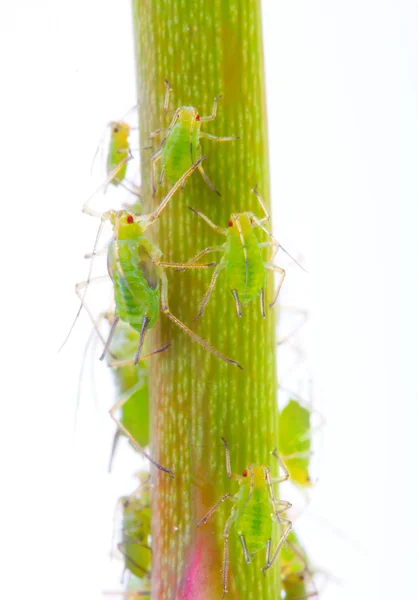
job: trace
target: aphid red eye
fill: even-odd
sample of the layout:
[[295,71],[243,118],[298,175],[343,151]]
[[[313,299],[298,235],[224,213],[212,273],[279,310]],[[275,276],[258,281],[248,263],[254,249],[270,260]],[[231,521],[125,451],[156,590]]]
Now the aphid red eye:
[[242,474],[243,477],[247,477],[248,473],[247,470],[244,470]]
[[116,133],[120,130],[119,129],[116,125],[116,127],[114,127],[113,132]]
[[234,221],[230,220],[228,222],[228,227],[232,227],[233,226],[233,222]]
[[132,215],[128,215],[127,219],[127,223],[130,224],[132,224],[134,221],[134,219]]
[[197,120],[195,121],[200,121],[200,116],[198,113],[195,118]]

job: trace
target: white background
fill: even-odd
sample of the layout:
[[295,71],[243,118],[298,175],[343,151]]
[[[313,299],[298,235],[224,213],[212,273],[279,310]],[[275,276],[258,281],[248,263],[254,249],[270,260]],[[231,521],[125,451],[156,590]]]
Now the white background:
[[[326,600],[418,598],[417,376],[418,296],[417,176],[418,142],[418,3],[410,0],[317,0],[267,0],[263,1],[275,228],[283,244],[304,257],[308,270],[301,297],[286,299],[309,307],[310,321],[304,333],[309,373],[314,382],[315,401],[327,420],[321,435],[317,483],[308,512],[301,520],[306,542],[320,567],[326,568],[340,583],[331,582],[322,597]],[[83,316],[65,350],[56,354],[77,306],[72,284],[85,277],[84,253],[90,249],[95,226],[79,209],[97,181],[89,174],[91,159],[106,121],[121,116],[135,101],[133,55],[129,2],[75,0],[71,3],[23,1],[0,7],[2,219],[2,345],[2,408],[0,424],[0,573],[0,597],[97,600],[102,589],[114,588],[121,565],[107,561],[116,480],[106,475],[106,460],[112,428],[104,408],[95,406],[91,390],[103,381],[107,373],[96,364],[96,384],[86,381],[81,401],[78,435],[74,440],[74,411],[80,361],[89,325]],[[122,463],[119,459],[117,472],[123,482]]]

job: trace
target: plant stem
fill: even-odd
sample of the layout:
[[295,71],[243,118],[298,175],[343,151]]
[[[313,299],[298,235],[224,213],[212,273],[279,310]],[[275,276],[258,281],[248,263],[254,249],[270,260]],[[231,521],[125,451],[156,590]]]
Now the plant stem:
[[[223,528],[232,506],[227,500],[207,524],[198,529],[196,525],[212,504],[226,492],[237,493],[238,485],[226,477],[224,447],[220,436],[227,438],[230,445],[233,471],[240,474],[248,464],[271,464],[270,453],[277,444],[276,370],[275,363],[275,313],[267,307],[267,319],[261,319],[259,303],[256,299],[244,308],[241,320],[237,317],[233,298],[222,272],[202,319],[193,323],[200,302],[209,284],[212,271],[168,272],[170,308],[174,314],[223,353],[242,364],[244,371],[220,361],[193,342],[162,314],[150,337],[152,349],[171,341],[170,350],[150,360],[151,446],[153,455],[160,463],[173,469],[175,480],[153,469],[153,599],[219,599],[222,594]],[[169,124],[172,114],[165,115],[162,109],[165,89],[164,78],[173,86],[169,108],[174,109],[181,105],[194,105],[204,115],[210,114],[214,97],[222,93],[216,121],[202,125],[202,131],[219,135],[238,135],[242,139],[222,144],[202,139],[203,153],[207,153],[204,168],[212,182],[223,194],[219,197],[207,187],[197,172],[189,179],[184,190],[176,194],[152,232],[166,261],[184,262],[206,247],[221,244],[225,241],[185,207],[189,205],[205,214],[218,225],[226,227],[230,214],[250,210],[261,216],[260,208],[251,190],[256,184],[269,207],[269,183],[267,130],[260,0],[133,0],[136,48],[141,148],[150,145],[148,136],[151,131]],[[268,600],[279,597],[279,562],[262,577],[265,554],[261,551],[249,565],[245,564],[238,537],[232,528],[230,540],[229,598]],[[142,188],[148,209],[157,205],[151,198],[149,150],[141,152]],[[157,195],[160,200],[172,184],[166,181]],[[269,276],[266,300],[272,297],[273,283]],[[219,259],[215,253],[208,262]]]

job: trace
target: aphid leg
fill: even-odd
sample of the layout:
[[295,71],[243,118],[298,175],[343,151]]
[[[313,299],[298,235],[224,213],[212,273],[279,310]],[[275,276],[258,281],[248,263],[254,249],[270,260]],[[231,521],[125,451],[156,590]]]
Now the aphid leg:
[[[119,184],[125,190],[139,198],[141,198],[141,194],[140,192],[130,188],[126,183],[125,181],[120,181]],[[131,182],[127,182],[131,185],[132,185],[132,188],[136,185]]]
[[140,337],[137,351],[135,356],[134,365],[137,366],[139,361],[142,349],[144,343],[146,330],[147,326],[150,321],[149,317],[144,316],[142,323],[140,334]]
[[131,396],[130,389],[127,393],[123,394],[116,404],[111,408],[109,412],[111,417],[114,421],[119,429],[128,437],[135,448],[158,469],[168,473],[170,477],[174,478],[173,472],[169,469],[161,465],[155,461],[135,439],[132,435],[117,417],[115,412],[119,411],[128,400]]
[[166,87],[166,89],[163,107],[164,112],[167,113],[169,112],[169,107],[168,109],[169,104],[169,100],[170,94],[172,91],[172,89],[170,84],[165,78],[164,80]]
[[115,314],[113,321],[111,325],[110,331],[106,342],[102,353],[99,359],[99,360],[103,360],[105,357],[109,349],[110,344],[114,334],[116,326],[119,320],[119,316]]
[[221,143],[224,142],[234,141],[240,139],[240,137],[236,136],[232,136],[220,137],[203,132],[201,132],[199,136],[199,139],[207,139]]
[[211,268],[217,265],[214,261],[213,263],[201,264],[193,264],[189,262],[185,263],[171,263],[155,261],[155,265],[156,264],[164,268],[172,268],[176,270],[181,271],[188,269],[202,269]]
[[[104,223],[108,218],[108,213],[97,213],[96,216],[100,216],[101,220],[96,236],[92,254],[92,258],[90,263],[86,281],[76,284],[76,292],[80,299],[80,305],[73,322],[68,333],[58,351],[59,353],[69,338],[76,323],[84,305],[91,319],[94,326],[95,326],[95,320],[85,303],[85,299],[89,283],[92,281],[93,261],[104,225]],[[84,292],[82,295],[78,292],[84,287]],[[104,278],[93,278],[98,281]],[[102,339],[100,332],[98,332],[99,336]]]
[[261,310],[262,318],[266,318],[265,307],[265,291],[263,287],[260,292],[260,306]]
[[196,342],[223,361],[236,366],[240,369],[243,370],[242,366],[237,362],[227,357],[219,352],[206,341],[191,330],[181,321],[170,312],[168,304],[168,293],[167,295],[168,285],[167,276],[161,268],[159,268],[159,273],[161,284],[161,309],[163,313]]
[[[198,253],[190,259],[188,260],[186,264],[196,264],[196,263],[200,258],[208,253],[213,252],[219,251],[224,252],[225,250],[225,246],[219,246],[215,247],[210,247],[206,248]],[[181,268],[177,270],[180,271],[185,270]]]
[[214,99],[212,111],[211,115],[207,116],[201,116],[200,119],[201,122],[206,122],[211,121],[215,119],[217,114],[217,107],[219,99],[222,98],[223,93],[221,94],[214,98]]
[[231,470],[231,465],[230,456],[229,445],[225,438],[221,437],[225,447],[225,457],[227,474],[228,478],[235,480],[240,480],[242,476],[233,474]]
[[278,266],[270,263],[264,263],[266,268],[266,269],[279,273],[281,276],[277,287],[272,301],[269,305],[270,309],[275,304],[278,298],[283,281],[285,277],[285,270]]
[[214,224],[207,216],[200,212],[189,206],[188,205],[189,210],[190,210],[204,220],[215,232],[220,234],[225,235],[227,234],[227,230],[226,228],[222,228]]
[[154,157],[156,153],[160,151],[164,145],[168,138],[178,118],[180,110],[180,108],[178,108],[174,113],[172,120],[169,126],[165,131],[165,136],[164,134],[163,138],[157,148],[155,154],[150,157],[148,160],[150,160]]
[[271,454],[275,457],[279,464],[279,467],[281,467],[284,473],[284,475],[277,478],[271,478],[272,483],[280,483],[286,481],[290,478],[290,475],[288,470],[285,464],[282,459],[277,453],[277,449],[274,449]]
[[155,211],[149,217],[148,226],[157,220],[174,194],[188,177],[193,173],[195,169],[199,167],[201,163],[206,157],[204,154],[198,161],[191,166],[173,186],[166,196],[162,201]]
[[237,290],[233,289],[235,290],[232,290],[232,293],[234,297],[236,306],[237,316],[240,317],[242,316],[240,305],[240,302]]
[[156,184],[156,170],[158,161],[162,158],[163,154],[163,150],[161,149],[151,158],[152,164],[152,183],[153,197],[155,197],[157,191]]
[[263,575],[265,575],[265,571],[269,569],[274,563],[277,557],[281,547],[285,541],[288,535],[292,528],[292,522],[286,519],[282,519],[276,514],[278,521],[281,526],[283,525],[282,530],[282,534],[280,539],[274,552],[272,557],[268,556],[265,567],[262,569]]
[[231,498],[233,497],[231,493],[225,493],[206,514],[197,525],[197,527],[199,527],[207,522],[208,520],[212,515],[226,499]]
[[164,175],[164,170],[165,172],[164,166],[163,166],[160,172],[159,181],[159,185],[161,186],[163,181]]
[[[132,364],[133,364],[136,358],[129,358],[131,359],[115,360],[109,361],[109,366],[113,368],[117,368]],[[141,356],[139,360],[145,360],[168,349],[172,345],[169,343],[162,347],[147,354]]]
[[245,538],[243,534],[240,534],[239,536],[243,550],[244,554],[245,561],[248,565],[250,562],[250,557],[247,546],[245,540]]
[[261,223],[269,222],[271,218],[263,199],[261,195],[258,190],[258,184],[256,184],[256,186],[251,190],[256,196],[265,215],[262,219],[258,219],[258,224],[263,224]]
[[198,168],[206,184],[214,191],[220,196],[222,195],[212,183],[205,172],[203,168],[204,167],[199,166]]
[[229,554],[229,537],[230,529],[232,525],[234,517],[234,512],[233,510],[225,525],[223,534],[224,540],[224,557],[222,575],[223,591],[222,598],[224,598],[228,591],[227,587],[228,581],[228,576]]
[[89,204],[94,197],[98,193],[108,186],[109,183],[114,179],[117,174],[127,162],[133,158],[133,156],[129,151],[129,155],[120,162],[109,174],[104,183],[99,186],[95,191],[85,202],[82,209],[82,212],[94,217],[98,218],[102,217],[103,213],[90,208]]
[[79,316],[83,307],[84,307],[101,341],[105,344],[105,341],[99,329],[94,316],[88,306],[85,300],[85,291],[83,295],[80,291],[84,288],[87,289],[87,286],[91,283],[96,283],[110,280],[106,274],[105,276],[98,276],[82,282],[76,283],[75,290],[77,295],[80,301],[80,307],[73,322],[69,331],[66,337],[60,347],[58,351],[59,353],[69,338]]
[[164,128],[159,128],[159,129],[152,131],[149,136],[150,139],[157,137],[157,136],[166,131]]
[[225,268],[226,264],[224,260],[221,260],[221,262],[217,264],[216,268],[212,276],[210,284],[208,289],[203,299],[199,309],[198,315],[194,318],[195,322],[197,319],[201,318],[204,312],[206,306],[209,300],[213,290],[216,283],[217,278],[222,269]]

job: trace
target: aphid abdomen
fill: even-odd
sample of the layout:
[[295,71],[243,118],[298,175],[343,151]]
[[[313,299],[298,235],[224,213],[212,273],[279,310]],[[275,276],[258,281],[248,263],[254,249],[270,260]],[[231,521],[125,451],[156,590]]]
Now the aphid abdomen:
[[246,484],[242,486],[239,495],[237,511],[236,528],[238,535],[243,535],[249,554],[253,555],[267,546],[267,541],[272,537],[272,529],[271,506],[266,487],[264,483],[260,486],[255,486],[252,494],[249,500],[250,486]]
[[[198,122],[194,123],[195,109],[191,107],[185,107],[180,109],[178,121],[174,126],[164,146],[163,155],[163,163],[164,171],[168,178],[174,182],[178,181],[181,177],[193,163],[201,157],[201,150],[199,140],[200,127]],[[190,144],[192,144],[192,154],[190,151]]]
[[[107,159],[107,173],[108,175],[117,168],[120,164],[129,154],[129,139],[130,126],[122,122],[112,122],[110,124],[111,130],[109,148]],[[112,179],[110,183],[117,186],[123,181],[126,176],[127,166],[126,162],[118,171],[116,175]]]
[[144,317],[149,319],[148,328],[152,327],[158,318],[159,310],[159,286],[157,277],[151,279],[139,259],[141,248],[140,241],[127,240],[117,242],[118,256],[118,263],[115,257],[115,243],[111,242],[109,250],[109,272],[113,281],[116,310],[118,317],[140,332]]
[[243,214],[233,224],[228,230],[227,237],[227,249],[226,253],[228,286],[231,291],[236,290],[240,300],[244,305],[260,294],[261,290],[265,288],[266,282],[266,272],[260,248],[259,249],[258,240],[249,222],[247,215]]

